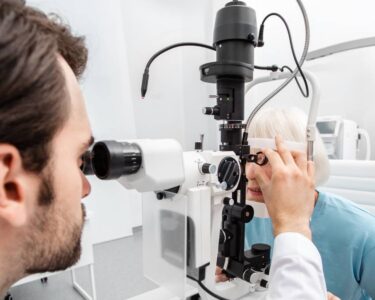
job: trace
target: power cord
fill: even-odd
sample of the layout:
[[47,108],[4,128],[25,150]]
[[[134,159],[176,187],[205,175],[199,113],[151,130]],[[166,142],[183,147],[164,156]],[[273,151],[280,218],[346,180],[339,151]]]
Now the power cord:
[[260,66],[254,65],[254,68],[260,70],[268,70],[273,72],[277,72],[279,69],[280,68],[276,65],[268,66]]
[[[183,42],[179,43],[173,44],[162,49],[156,52],[149,60],[146,65],[143,75],[141,90],[141,94],[142,98],[144,98],[147,92],[149,76],[149,69],[152,63],[157,57],[166,52],[170,50],[178,47],[187,46],[192,46],[204,48],[211,50],[216,51],[216,48],[212,46],[200,43],[192,42]],[[270,66],[260,66],[254,65],[254,68],[256,69],[265,70],[276,71],[279,69],[276,65]]]
[[295,51],[290,30],[288,25],[286,21],[280,14],[276,13],[269,13],[263,20],[260,27],[259,34],[258,43],[258,47],[260,47],[264,46],[264,38],[263,40],[264,32],[264,25],[268,18],[275,16],[281,19],[285,26],[287,30],[289,40],[293,58],[304,82],[306,92],[303,91],[297,79],[297,83],[303,96],[307,98],[308,96],[309,98],[309,89],[307,81],[305,76],[298,61]]
[[[301,85],[297,77],[295,77],[295,80],[298,87],[301,93],[304,97],[306,97]],[[282,72],[284,72],[284,69],[286,69],[291,73],[293,73],[293,71],[289,66],[285,65],[281,67],[280,70]]]
[[149,77],[149,69],[152,62],[159,56],[165,52],[178,47],[185,46],[192,46],[201,47],[215,51],[217,50],[213,47],[209,45],[199,43],[191,42],[183,42],[179,43],[173,44],[162,49],[155,53],[149,60],[146,65],[144,72],[142,81],[141,92],[142,98],[144,98],[146,94],[147,90],[148,83]]

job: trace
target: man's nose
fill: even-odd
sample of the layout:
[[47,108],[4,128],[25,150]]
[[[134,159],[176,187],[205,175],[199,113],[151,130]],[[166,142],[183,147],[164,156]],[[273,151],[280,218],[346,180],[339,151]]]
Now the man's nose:
[[84,174],[80,175],[82,176],[83,185],[82,192],[82,198],[84,198],[88,196],[91,192],[91,185]]

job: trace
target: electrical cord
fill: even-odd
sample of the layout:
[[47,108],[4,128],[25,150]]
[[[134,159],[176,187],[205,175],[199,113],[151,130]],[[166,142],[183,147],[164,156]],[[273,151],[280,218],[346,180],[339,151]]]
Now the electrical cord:
[[[306,78],[303,72],[296,56],[293,42],[291,34],[290,29],[286,21],[280,14],[276,13],[271,13],[266,16],[263,20],[260,29],[259,38],[261,42],[261,45],[264,45],[263,39],[264,25],[267,19],[273,16],[276,16],[281,19],[285,26],[287,30],[289,40],[293,58],[295,62],[299,72],[300,73],[305,85],[306,91],[306,93],[302,90],[297,78],[296,76],[295,78],[296,80],[303,96],[307,98],[309,95],[309,90]],[[293,71],[290,72],[293,73]]]
[[[289,84],[296,76],[299,71],[297,67],[293,72],[292,76],[284,81],[279,87],[272,92],[257,105],[251,113],[247,120],[246,124],[246,128],[243,135],[243,144],[247,141],[248,132],[250,124],[254,117],[261,108],[269,101]],[[306,58],[309,46],[310,40],[310,27],[307,13],[303,4],[301,0],[296,0],[302,13],[304,21],[305,27],[305,42],[303,51],[299,62],[299,66],[302,66]],[[258,40],[258,46],[262,46],[262,40],[260,45]]]
[[255,70],[256,69],[263,70],[268,70],[274,72],[278,71],[279,69],[280,68],[276,65],[268,66],[260,66],[254,65]]
[[180,43],[173,44],[162,49],[155,53],[149,60],[146,65],[146,69],[150,69],[149,68],[151,64],[157,57],[165,52],[178,47],[185,46],[195,46],[209,49],[215,51],[217,50],[212,46],[204,44],[193,42],[182,42]]
[[173,44],[162,49],[155,53],[149,60],[146,65],[144,72],[142,81],[141,92],[142,98],[144,98],[146,94],[147,90],[149,75],[149,69],[152,62],[159,56],[165,52],[178,47],[187,46],[192,46],[201,47],[215,51],[217,50],[213,47],[209,45],[199,43],[191,42],[183,42],[179,43]]
[[[144,98],[147,92],[148,83],[149,77],[149,69],[152,63],[157,57],[166,52],[170,50],[178,47],[187,46],[192,46],[205,48],[211,50],[216,51],[216,48],[212,46],[200,43],[192,42],[183,42],[179,43],[173,44],[162,49],[156,52],[148,61],[145,68],[143,75],[141,90],[142,99],[143,98]],[[275,71],[274,72],[278,70],[278,67],[274,65],[272,66],[260,66],[254,65],[255,70],[256,69],[265,70]]]
[[187,274],[187,278],[188,278],[198,283],[201,288],[210,295],[215,298],[221,300],[227,300],[229,299],[220,296],[216,294],[210,290],[200,281],[188,275]]
[[[280,68],[276,65],[268,66],[262,67],[264,66],[256,66],[255,64],[254,68],[256,69],[263,70],[268,70],[274,72],[281,71],[279,72],[284,72],[284,69],[286,69],[291,73],[293,73],[293,71],[289,66],[285,65]],[[303,90],[301,85],[297,77],[294,78],[299,89],[302,95],[307,98],[308,97]]]
[[[259,38],[261,45],[264,45],[263,39],[264,25],[265,23],[270,17],[275,16],[282,20],[284,24],[287,31],[290,44],[291,51],[299,73],[300,73],[305,85],[306,92],[305,92],[301,90],[302,95],[307,98],[308,96],[309,98],[309,90],[306,78],[302,70],[297,58],[295,51],[290,29],[286,21],[280,14],[276,13],[269,13],[263,20],[260,27]],[[298,84],[300,88],[301,89],[300,85]],[[295,79],[297,80],[296,76]],[[293,71],[290,72],[293,73]]]
[[[302,95],[307,98],[298,79],[299,78],[295,77],[295,80],[298,87]],[[286,69],[291,73],[293,73],[293,71],[289,66],[285,65],[281,67],[280,70],[282,72],[284,72],[284,69]]]

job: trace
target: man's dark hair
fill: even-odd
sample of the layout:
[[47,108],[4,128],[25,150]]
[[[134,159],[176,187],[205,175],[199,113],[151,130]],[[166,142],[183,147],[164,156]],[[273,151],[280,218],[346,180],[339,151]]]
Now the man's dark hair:
[[26,6],[22,0],[0,0],[0,143],[12,144],[19,150],[26,170],[34,172],[41,172],[48,163],[51,151],[50,147],[52,139],[61,128],[68,117],[70,107],[65,80],[61,67],[58,61],[59,54],[67,61],[78,79],[85,69],[87,60],[87,50],[83,38],[75,36],[71,33],[70,28],[65,25],[55,16],[48,16],[39,10]]

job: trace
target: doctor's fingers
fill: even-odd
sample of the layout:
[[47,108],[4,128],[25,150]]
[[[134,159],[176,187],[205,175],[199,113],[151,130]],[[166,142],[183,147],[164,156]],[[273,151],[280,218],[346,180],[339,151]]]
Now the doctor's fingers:
[[277,170],[284,170],[286,166],[280,155],[275,151],[271,149],[267,148],[265,149],[262,150],[262,151],[267,158],[271,167],[273,172],[275,172]]
[[215,274],[215,280],[217,283],[220,282],[225,282],[229,280],[229,279],[223,272],[222,268],[218,267],[216,267]]
[[275,142],[277,151],[280,156],[285,164],[288,165],[295,165],[295,163],[293,157],[291,153],[287,148],[284,143],[281,137],[282,136],[277,135],[275,138]]
[[223,273],[223,269],[217,266],[216,265],[215,274],[216,275],[221,275]]
[[306,155],[306,152],[296,151],[291,151],[291,154],[297,166],[304,174],[308,174],[307,153]]

